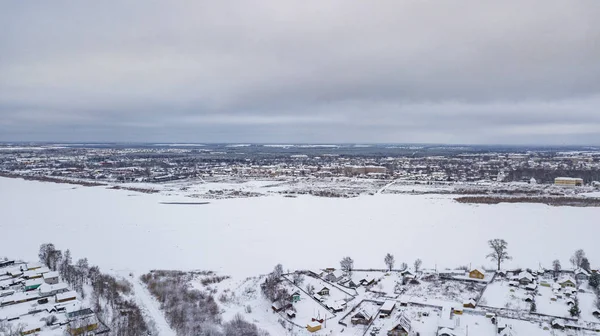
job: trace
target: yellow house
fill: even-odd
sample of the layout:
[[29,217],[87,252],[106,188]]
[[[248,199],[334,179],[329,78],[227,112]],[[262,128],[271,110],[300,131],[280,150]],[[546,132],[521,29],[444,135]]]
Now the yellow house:
[[19,333],[22,335],[29,335],[41,332],[41,326],[38,324],[34,325],[27,326]]
[[98,324],[97,322],[93,322],[86,326],[82,326],[75,328],[69,328],[69,330],[68,330],[71,335],[80,335],[85,334],[88,332],[98,329]]
[[312,321],[307,324],[307,327],[306,327],[309,332],[315,332],[321,330],[322,326],[321,325],[318,321]]
[[559,177],[555,178],[555,185],[570,186],[582,186],[584,181],[580,178],[562,177]]
[[469,276],[470,278],[479,279],[484,279],[485,275],[483,272],[478,269],[474,269],[469,272]]

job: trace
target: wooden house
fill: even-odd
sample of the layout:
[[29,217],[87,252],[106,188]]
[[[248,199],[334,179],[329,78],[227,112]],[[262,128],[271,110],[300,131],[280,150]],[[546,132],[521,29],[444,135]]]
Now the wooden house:
[[390,336],[408,336],[409,334],[409,333],[402,325],[398,324],[387,332],[387,335]]
[[296,303],[296,302],[300,301],[301,296],[299,291],[295,291],[291,296],[291,299],[292,303]]
[[484,279],[485,275],[484,272],[479,269],[474,269],[469,272],[469,278],[478,279]]
[[357,325],[355,324],[368,325],[372,320],[372,316],[361,309],[357,313],[352,316],[351,321],[352,324]]
[[329,288],[327,287],[323,287],[320,291],[316,292],[318,294],[322,296],[329,295]]

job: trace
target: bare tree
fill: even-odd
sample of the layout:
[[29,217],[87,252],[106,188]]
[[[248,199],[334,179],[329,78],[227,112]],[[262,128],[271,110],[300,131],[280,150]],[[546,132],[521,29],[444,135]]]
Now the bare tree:
[[312,296],[314,293],[315,288],[312,284],[308,284],[306,287],[306,291],[308,294]]
[[394,257],[392,254],[388,253],[385,257],[384,260],[385,264],[386,264],[389,271],[391,271],[393,268],[395,262]]
[[406,270],[408,267],[407,263],[403,262],[402,262],[400,266],[401,271],[402,270]]
[[414,265],[415,273],[418,273],[420,268],[422,264],[422,260],[420,259],[416,259],[414,262],[413,267]]
[[304,280],[304,276],[300,273],[294,273],[293,278],[292,276],[293,283],[297,286],[301,286],[303,284]]
[[40,246],[39,253],[38,255],[41,262],[49,268],[54,271],[56,270],[62,258],[62,252],[55,248],[54,244],[50,243],[45,243]]
[[573,268],[577,268],[581,267],[582,262],[585,257],[585,253],[582,249],[578,249],[580,250],[575,251],[574,255],[570,258],[570,261],[573,266]]
[[560,273],[561,269],[561,265],[559,260],[557,259],[558,260],[554,260],[552,264],[553,265],[554,277],[555,278],[557,278],[559,273]]
[[351,272],[353,268],[353,259],[349,257],[344,257],[340,262],[341,269],[345,271],[346,272]]
[[492,251],[487,257],[497,262],[497,269],[499,272],[501,264],[505,261],[513,259],[508,255],[507,250],[507,242],[503,239],[494,239],[487,241]]

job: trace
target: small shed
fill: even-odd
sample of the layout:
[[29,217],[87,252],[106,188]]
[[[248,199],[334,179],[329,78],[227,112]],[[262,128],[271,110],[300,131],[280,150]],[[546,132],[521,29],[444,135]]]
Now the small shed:
[[321,330],[322,326],[318,321],[312,321],[308,323],[306,327],[309,332],[315,332]]
[[466,300],[468,301],[463,302],[463,307],[466,308],[475,308],[476,306],[476,301],[472,299]]

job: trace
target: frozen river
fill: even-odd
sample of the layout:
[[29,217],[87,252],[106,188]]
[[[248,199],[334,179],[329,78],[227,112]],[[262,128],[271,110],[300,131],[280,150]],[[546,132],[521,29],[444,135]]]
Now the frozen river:
[[189,202],[195,200],[181,196],[151,195],[121,190],[110,190],[103,187],[86,187],[0,178],[0,255],[35,260],[40,243],[51,242],[61,249],[71,249],[74,259],[85,257],[102,268],[129,269],[142,272],[151,269],[208,269],[239,276],[267,273],[278,262],[288,269],[339,266],[339,260],[347,255],[354,259],[356,267],[384,267],[383,256],[389,252],[395,255],[397,263],[404,261],[410,264],[416,258],[422,258],[425,267],[454,267],[459,265],[492,266],[492,262],[486,260],[488,238],[505,238],[509,244],[509,253],[515,258],[512,265],[535,268],[540,263],[549,267],[552,260],[559,258],[564,267],[575,249],[584,248],[594,266],[600,265],[599,225],[600,208],[553,207],[537,204],[470,205],[455,203],[451,197],[432,195],[367,195],[350,199],[341,199],[310,197],[287,198],[279,196],[222,200],[212,200],[204,206],[172,206],[160,202]]

